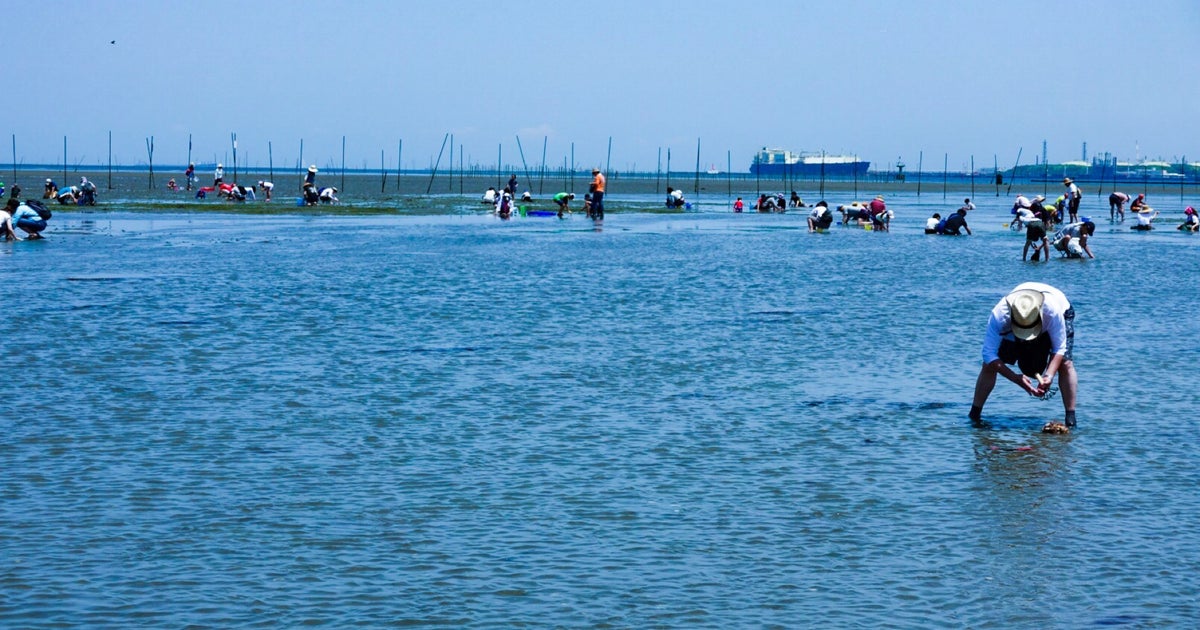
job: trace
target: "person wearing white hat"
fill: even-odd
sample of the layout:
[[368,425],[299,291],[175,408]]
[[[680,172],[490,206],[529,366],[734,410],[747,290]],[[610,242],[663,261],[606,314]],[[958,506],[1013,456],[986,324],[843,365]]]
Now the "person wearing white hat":
[[273,182],[267,181],[258,181],[257,184],[258,188],[264,193],[266,202],[270,202],[272,199],[272,194],[274,186]]
[[223,181],[224,171],[223,164],[218,163],[214,172],[214,178],[213,189],[219,189],[220,185]]
[[[982,348],[982,366],[976,382],[969,418],[980,423],[982,409],[995,385],[998,373],[1034,397],[1044,398],[1050,393],[1054,378],[1058,374],[1064,409],[1064,424],[1069,428],[1076,426],[1077,375],[1072,361],[1075,310],[1062,291],[1049,285],[1028,281],[1017,286],[996,304],[990,314]],[[1019,372],[1009,368],[1014,364],[1018,366]]]
[[43,199],[51,199],[57,197],[57,184],[51,179],[47,178],[45,181]]
[[1063,180],[1063,185],[1067,187],[1066,198],[1068,214],[1068,222],[1074,223],[1078,221],[1078,213],[1082,195],[1081,191],[1071,178],[1067,177]]
[[304,181],[302,185],[302,189],[306,186],[311,186],[315,188],[315,178],[318,171],[317,167],[314,164],[309,166]]

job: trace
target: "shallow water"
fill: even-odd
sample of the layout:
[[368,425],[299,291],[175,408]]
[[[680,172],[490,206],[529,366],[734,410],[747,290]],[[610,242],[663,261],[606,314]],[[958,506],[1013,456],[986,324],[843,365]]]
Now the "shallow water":
[[[1021,238],[1000,227],[1007,213],[986,204],[971,217],[976,237],[926,237],[922,219],[942,204],[907,196],[889,200],[899,215],[890,235],[846,227],[808,235],[801,215],[613,214],[600,229],[582,218],[500,221],[484,216],[282,217],[57,213],[45,242],[0,243],[0,275],[9,330],[1,364],[8,381],[0,425],[0,626],[350,625],[1067,627],[1189,625],[1200,613],[1195,401],[1197,345],[1189,338],[1200,237],[1174,231],[1175,216],[1148,235],[1101,222],[1093,261],[1020,262]],[[1061,401],[1035,401],[1001,381],[985,410],[989,428],[973,428],[966,420],[986,314],[1004,292],[1027,279],[1059,285],[1076,306],[1080,429],[1067,436],[1041,435],[1041,423],[1061,417]]]

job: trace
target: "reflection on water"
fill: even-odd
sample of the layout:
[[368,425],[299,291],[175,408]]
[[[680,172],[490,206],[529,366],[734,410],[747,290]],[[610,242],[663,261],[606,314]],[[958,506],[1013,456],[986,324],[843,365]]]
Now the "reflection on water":
[[[1197,487],[1191,405],[1197,350],[1177,335],[1195,300],[1177,280],[1197,273],[1196,239],[1172,231],[1142,235],[1103,225],[1089,263],[1021,263],[1020,238],[1001,229],[1001,210],[980,208],[973,238],[924,237],[920,223],[937,207],[895,196],[898,218],[890,235],[850,229],[809,236],[801,216],[611,214],[602,231],[585,218],[498,221],[479,216],[329,218],[321,217],[55,216],[50,242],[0,244],[9,335],[1,363],[10,385],[1,416],[0,623],[7,626],[90,625],[402,624],[675,626],[862,625],[1069,627],[1094,624],[1181,625],[1195,618]],[[1076,305],[1081,426],[1067,436],[1042,435],[1041,424],[1061,416],[1061,400],[1034,400],[999,382],[978,428],[966,419],[987,312],[1004,291],[1027,279],[1059,285]]]

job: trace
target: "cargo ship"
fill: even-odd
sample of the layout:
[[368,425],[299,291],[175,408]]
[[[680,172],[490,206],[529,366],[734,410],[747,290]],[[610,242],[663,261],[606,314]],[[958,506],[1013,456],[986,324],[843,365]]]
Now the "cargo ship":
[[763,176],[818,177],[849,177],[866,175],[870,162],[851,156],[807,152],[795,153],[787,150],[764,147],[754,158],[750,167],[751,174]]

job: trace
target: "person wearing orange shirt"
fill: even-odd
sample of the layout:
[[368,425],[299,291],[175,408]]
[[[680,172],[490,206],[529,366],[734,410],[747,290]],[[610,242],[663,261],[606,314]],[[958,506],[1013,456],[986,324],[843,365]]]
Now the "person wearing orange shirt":
[[605,177],[598,168],[592,168],[593,179],[590,185],[589,190],[592,196],[592,202],[590,215],[593,219],[602,220],[604,217],[603,198],[605,190],[606,181]]

